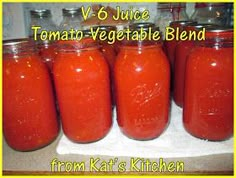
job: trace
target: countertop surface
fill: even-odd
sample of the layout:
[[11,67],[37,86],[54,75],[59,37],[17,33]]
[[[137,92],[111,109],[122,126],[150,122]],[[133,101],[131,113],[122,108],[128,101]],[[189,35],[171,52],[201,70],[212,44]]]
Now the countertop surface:
[[[97,159],[98,157],[101,161],[110,162],[108,161],[115,158],[108,156],[102,156],[80,155],[61,155],[57,154],[56,149],[59,140],[62,135],[62,130],[59,135],[55,141],[49,145],[41,149],[35,151],[29,152],[22,152],[16,151],[10,148],[3,138],[3,174],[49,174],[53,173],[58,174],[229,174],[233,174],[233,154],[222,154],[203,156],[195,157],[173,158],[163,158],[163,160],[167,165],[171,162],[176,162],[180,161],[184,163],[184,170],[171,172],[165,171],[167,172],[158,171],[160,172],[146,171],[145,170],[130,172],[129,171],[119,172],[115,169],[99,172],[95,170],[91,171],[90,167],[91,161],[90,163],[91,158]],[[72,170],[70,166],[74,163],[80,163],[83,162],[85,166],[84,169],[76,169]],[[119,157],[119,159],[130,163],[130,157]],[[156,162],[161,158],[150,158],[150,161]],[[57,165],[52,166],[53,160],[57,162]]]

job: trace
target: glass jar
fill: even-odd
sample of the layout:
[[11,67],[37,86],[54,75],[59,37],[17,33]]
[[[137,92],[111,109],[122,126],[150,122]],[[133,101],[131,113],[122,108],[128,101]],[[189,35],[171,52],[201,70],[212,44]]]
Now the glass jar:
[[203,139],[215,141],[220,140],[224,140],[232,136],[233,132],[233,29],[219,28],[210,28],[206,30],[206,40],[202,41],[196,42],[196,46],[190,53],[187,60],[185,79],[184,108],[183,106],[183,119],[184,125],[187,131],[194,136]]
[[57,96],[61,117],[64,134],[71,140],[75,142],[84,143],[93,142],[102,139],[107,134],[111,127],[112,122],[111,113],[110,83],[109,78],[109,68],[101,52],[100,52],[96,42],[91,37],[86,37],[81,40],[58,41],[58,53],[53,68],[54,79]]
[[161,33],[162,31],[163,35],[165,35],[166,27],[173,21],[185,21],[189,19],[187,14],[186,11],[186,3],[158,3],[156,20],[155,19],[156,24],[160,29]]
[[191,19],[200,23],[214,24],[223,26],[226,25],[227,21],[227,15],[226,11],[227,11],[226,7],[224,3],[196,3],[195,6],[195,10],[192,16],[191,15]]
[[[177,45],[180,41],[177,41],[176,39],[176,35],[173,40],[169,41],[165,40],[164,42],[164,46],[166,50],[168,59],[169,59],[171,65],[172,73],[174,69],[175,53],[175,49]],[[178,27],[180,32],[182,31],[184,26],[193,24],[191,25],[197,24],[197,22],[191,21],[174,21],[170,23],[170,27],[174,28],[176,30]]]
[[[109,67],[110,75],[111,86],[112,96],[111,94],[112,100],[112,104],[114,107],[115,103],[114,88],[113,74],[114,76],[114,66],[116,58],[116,51],[115,46],[116,48],[116,42],[112,44],[109,44],[107,40],[98,40],[101,47],[100,49],[106,60]],[[116,27],[114,26],[95,26],[94,29],[99,28],[100,30],[99,34],[102,31],[106,31],[108,33],[112,31],[116,31]]]
[[[115,47],[115,43],[111,44],[109,44],[107,40],[99,40],[99,42],[101,46],[101,50],[104,55],[105,58],[109,66],[111,72],[113,73],[113,70],[116,56]],[[94,29],[99,28],[100,30],[99,34],[102,31],[106,31],[108,33],[111,31],[116,31],[116,27],[114,26],[97,26],[93,27]]]
[[[184,87],[185,69],[187,57],[190,52],[194,47],[194,40],[188,40],[184,41],[180,41],[177,45],[175,51],[174,73],[173,77],[174,77],[173,99],[178,106],[183,107]],[[209,24],[198,24],[190,25],[184,26],[184,30],[189,31],[196,31],[196,34],[201,30],[204,28],[211,27],[216,27],[216,26]]]
[[55,41],[43,40],[45,41],[37,41],[37,49],[38,47],[39,54],[43,62],[47,65],[49,70],[50,70],[50,72],[52,71],[52,67],[56,57],[57,52],[56,48],[56,44]]
[[46,67],[35,52],[34,44],[28,39],[19,39],[17,40],[9,40],[3,42],[3,131],[6,141],[11,148],[21,151],[29,151],[41,148],[49,144],[57,137],[59,130],[59,125],[57,118],[50,76]]
[[68,31],[72,29],[77,30],[81,30],[82,12],[80,7],[78,8],[64,8],[62,9],[63,19],[59,26],[59,28],[61,31],[66,30]]
[[[123,133],[130,138],[138,140],[148,140],[156,138],[163,132],[166,127],[168,122],[169,104],[169,88],[170,74],[168,61],[162,49],[162,47],[159,41],[145,40],[139,40],[135,41],[129,40],[123,40],[120,49],[120,51],[117,57],[115,65],[115,84],[116,98],[117,120],[120,128]],[[142,28],[147,31],[148,30],[148,26],[146,27],[137,28],[131,30],[138,30]]]
[[38,34],[40,34],[42,30],[51,31],[56,31],[57,29],[57,27],[52,20],[52,15],[50,10],[46,9],[40,9],[38,10],[31,10],[30,12],[31,18],[29,34],[30,37],[34,36],[34,30],[31,29],[32,26],[39,26],[42,28],[38,30]]

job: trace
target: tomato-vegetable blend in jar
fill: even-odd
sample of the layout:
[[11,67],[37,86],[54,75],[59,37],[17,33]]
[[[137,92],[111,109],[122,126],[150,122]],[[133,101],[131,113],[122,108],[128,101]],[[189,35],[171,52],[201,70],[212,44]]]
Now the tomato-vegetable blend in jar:
[[[173,98],[175,102],[178,106],[183,107],[184,88],[185,74],[185,69],[187,57],[190,52],[194,47],[194,40],[188,40],[184,41],[181,41],[177,44],[175,52],[174,72],[174,83],[173,94]],[[209,24],[200,24],[194,25],[196,24],[192,25],[188,25],[184,27],[184,30],[189,31],[196,31],[196,37],[198,34],[199,30],[201,30],[204,28],[212,26],[213,28],[213,25]]]
[[184,113],[183,118],[184,125],[187,131],[193,135],[200,138],[210,140],[223,140],[229,138],[233,133],[233,29],[215,28],[208,28],[206,32],[206,40],[197,42],[197,45],[189,55],[186,67],[185,84],[185,91],[183,113]]
[[110,84],[109,79],[109,70],[106,62],[96,43],[92,38],[87,37],[79,41],[78,40],[60,41],[58,43],[58,52],[56,60],[53,67],[53,71],[56,90],[59,106],[62,122],[62,127],[65,134],[69,139],[75,142],[86,143],[96,141],[104,137],[110,129],[112,123],[111,114]]
[[[131,138],[139,140],[146,140],[153,139],[160,135],[164,130],[168,122],[169,102],[169,83],[170,77],[169,64],[167,58],[162,50],[162,46],[157,41],[141,40],[134,41],[128,40],[124,40],[116,60],[115,67],[115,80],[117,116],[119,127],[125,135]],[[148,27],[142,25],[138,28],[136,23],[136,30],[143,29],[147,31]]]
[[56,45],[54,41],[50,41],[46,40],[44,41],[39,41],[37,45],[38,46],[39,54],[42,60],[48,67],[51,72],[52,70],[53,62],[55,61],[56,55]]
[[[175,52],[177,44],[181,41],[177,41],[176,38],[176,34],[174,38],[174,39],[169,41],[165,40],[164,43],[167,54],[169,60],[171,65],[171,69],[173,70],[174,66],[175,56]],[[197,22],[193,21],[174,21],[170,23],[170,27],[175,29],[175,31],[178,27],[180,32],[182,31],[184,26],[193,24],[191,25],[197,24]]]
[[49,74],[47,68],[40,59],[40,58],[35,52],[34,44],[29,39],[21,39],[17,40],[4,41],[3,46],[4,53],[3,56],[3,130],[6,141],[10,147],[16,150],[23,151],[28,151],[37,149],[47,145],[55,139],[58,134],[59,128],[59,124],[56,115],[55,105],[52,91],[52,87]]
[[[114,84],[113,77],[115,60],[116,58],[115,43],[111,44],[108,43],[108,40],[102,40],[100,39],[99,41],[100,45],[100,49],[102,53],[108,64],[110,72],[111,90],[112,105],[115,105],[114,86]],[[94,27],[94,29],[99,28],[99,33],[103,33],[103,31],[107,32],[108,33],[111,31],[116,31],[116,27],[112,26],[96,26],[98,27]]]

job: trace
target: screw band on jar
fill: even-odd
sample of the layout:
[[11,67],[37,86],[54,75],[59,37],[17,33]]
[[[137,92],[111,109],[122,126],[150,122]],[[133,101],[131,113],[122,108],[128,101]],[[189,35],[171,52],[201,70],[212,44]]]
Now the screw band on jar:
[[78,8],[63,8],[62,10],[63,16],[77,16],[82,14],[81,8],[80,7]]
[[32,10],[30,11],[31,17],[39,17],[37,18],[44,17],[51,17],[51,11],[47,9],[34,9],[36,10]]

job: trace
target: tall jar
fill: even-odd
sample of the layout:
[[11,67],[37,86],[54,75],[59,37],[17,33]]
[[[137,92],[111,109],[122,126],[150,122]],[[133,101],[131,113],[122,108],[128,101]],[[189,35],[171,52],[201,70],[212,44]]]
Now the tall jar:
[[31,19],[30,25],[29,34],[30,37],[34,37],[34,30],[31,29],[31,27],[35,26],[39,26],[42,28],[38,30],[38,34],[40,34],[42,30],[51,31],[55,31],[57,30],[57,26],[55,24],[52,19],[52,15],[50,10],[46,9],[40,9],[36,10],[32,10],[30,11]]
[[183,111],[183,119],[184,125],[187,131],[194,136],[203,139],[211,140],[215,141],[220,140],[224,140],[232,136],[233,132],[233,29],[219,28],[209,28],[206,32],[206,40],[197,42],[195,47],[189,55],[186,67],[185,84],[184,106]]
[[203,23],[219,25],[223,26],[226,25],[227,21],[227,11],[225,3],[196,3],[195,6],[195,10],[192,16],[191,15],[191,19],[198,22],[199,23]]
[[[170,62],[172,71],[173,73],[174,67],[175,55],[175,51],[177,44],[181,41],[176,40],[176,33],[174,33],[175,35],[174,39],[170,41],[165,40],[164,42],[164,46],[166,50],[168,58]],[[198,23],[194,21],[174,21],[170,23],[170,27],[176,30],[178,27],[180,32],[183,31],[183,27],[187,25],[193,25]]]
[[77,30],[81,30],[82,12],[80,7],[78,8],[63,8],[62,11],[63,19],[59,26],[59,28],[61,31],[66,30],[67,30],[67,31],[72,29]]
[[16,150],[23,151],[29,151],[38,149],[47,145],[53,141],[57,137],[59,130],[59,124],[56,115],[55,103],[54,101],[52,87],[48,71],[45,65],[44,65],[35,51],[34,45],[29,39],[19,39],[17,40],[9,40],[3,42],[3,131],[5,139],[9,146]]
[[37,42],[37,46],[39,54],[42,60],[47,66],[51,73],[52,70],[52,67],[56,57],[57,52],[56,47],[56,43],[55,41],[43,40],[45,41],[40,40],[38,41]]
[[[107,40],[99,40],[99,42],[101,46],[101,50],[104,55],[104,56],[107,61],[111,72],[113,73],[113,70],[116,57],[115,45],[115,41],[113,44],[109,44]],[[93,27],[94,29],[99,28],[99,33],[103,31],[106,31],[108,33],[112,31],[116,31],[116,27],[114,26],[97,26]]]
[[[194,40],[198,40],[196,39],[192,40],[181,41],[177,44],[175,52],[174,72],[173,78],[174,78],[173,98],[175,102],[178,106],[183,107],[184,90],[185,72],[185,68],[188,55],[195,45],[194,44]],[[214,25],[208,24],[197,24],[191,25],[191,24],[183,27],[185,31],[190,32],[191,30],[191,32],[195,31],[197,35],[203,28],[210,27],[214,27]]]
[[163,34],[165,34],[166,28],[172,21],[185,21],[189,19],[189,18],[186,12],[186,3],[158,3],[157,6],[157,15],[155,18],[156,25],[158,26]]
[[[116,48],[115,50],[116,44],[116,40],[113,44],[109,44],[108,40],[99,40],[99,43],[101,47],[100,49],[106,60],[108,64],[110,72],[111,89],[112,95],[111,94],[112,100],[112,104],[114,107],[115,103],[114,88],[114,82],[113,78],[114,74],[114,66],[116,58]],[[116,31],[116,27],[114,26],[96,26],[93,28],[99,28],[100,30],[100,32],[105,31],[108,33],[110,33],[112,31]]]
[[[162,49],[162,47],[159,41],[145,40],[139,40],[135,41],[129,40],[124,40],[120,48],[120,51],[117,57],[115,65],[115,84],[116,98],[117,120],[120,128],[123,133],[130,138],[138,140],[148,140],[156,138],[162,133],[168,124],[169,102],[169,90],[170,74],[168,61]],[[149,27],[148,26],[139,28],[137,25],[135,30],[139,30],[142,28],[147,31]]]
[[109,68],[102,54],[99,50],[97,43],[91,37],[86,37],[81,40],[58,41],[58,53],[53,68],[54,79],[57,96],[62,122],[62,127],[65,135],[71,140],[75,142],[84,143],[93,142],[102,139],[109,131],[112,123],[111,112],[110,84],[109,77]]

